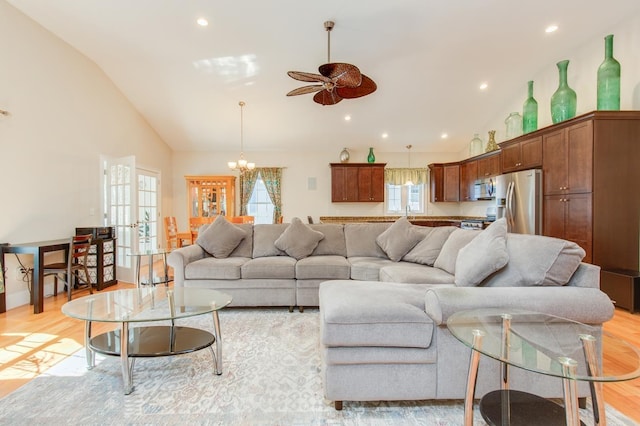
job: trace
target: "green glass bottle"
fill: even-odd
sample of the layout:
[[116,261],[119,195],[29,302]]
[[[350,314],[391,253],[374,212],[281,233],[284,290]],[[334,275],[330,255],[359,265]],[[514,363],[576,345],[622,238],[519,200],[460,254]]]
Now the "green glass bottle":
[[533,95],[533,81],[528,81],[528,96],[523,105],[523,133],[525,134],[537,130],[538,126],[538,104]]
[[373,147],[370,147],[367,159],[368,163],[375,163],[375,156],[373,151]]
[[620,77],[621,69],[620,64],[617,60],[613,58],[613,35],[609,35],[605,37],[605,59],[599,67],[597,74],[597,110],[620,110]]
[[552,122],[555,124],[569,119],[574,117],[576,113],[577,99],[576,92],[570,88],[567,82],[567,71],[569,60],[564,60],[557,63],[559,74],[559,86],[555,93],[551,96],[551,112]]

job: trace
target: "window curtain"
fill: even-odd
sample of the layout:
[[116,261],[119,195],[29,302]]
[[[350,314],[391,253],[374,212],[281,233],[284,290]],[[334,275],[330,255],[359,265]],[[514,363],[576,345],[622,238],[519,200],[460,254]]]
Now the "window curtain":
[[240,193],[239,200],[240,198],[240,216],[244,216],[247,215],[247,206],[251,197],[253,191],[255,187],[259,174],[259,170],[257,169],[243,171],[240,175],[240,181],[239,185]]
[[427,169],[423,168],[385,168],[385,183],[395,185],[404,185],[409,180],[416,185],[428,183],[427,178]]
[[282,168],[275,168],[256,168],[259,170],[267,191],[274,206],[274,218],[273,216],[274,223],[280,223],[282,218],[281,184],[282,176]]

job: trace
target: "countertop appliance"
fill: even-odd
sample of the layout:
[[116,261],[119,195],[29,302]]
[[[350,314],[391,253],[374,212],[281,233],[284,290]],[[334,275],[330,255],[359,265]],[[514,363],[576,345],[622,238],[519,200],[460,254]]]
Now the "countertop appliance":
[[524,234],[535,234],[540,235],[542,231],[542,210],[541,169],[533,169],[496,176],[496,218],[506,217],[507,221],[508,232]]

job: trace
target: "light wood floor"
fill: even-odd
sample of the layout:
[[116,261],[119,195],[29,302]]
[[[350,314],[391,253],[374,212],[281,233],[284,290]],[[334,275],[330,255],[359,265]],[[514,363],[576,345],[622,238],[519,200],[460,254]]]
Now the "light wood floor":
[[[66,295],[60,294],[56,297],[52,296],[45,299],[44,312],[38,315],[33,315],[31,306],[18,307],[0,315],[0,399],[83,347],[84,322],[64,316],[59,310],[66,301]],[[640,424],[640,379],[604,385],[606,402],[633,419]],[[604,326],[607,331],[630,342],[640,349],[640,314],[633,314],[617,308],[613,319]],[[94,334],[110,330],[114,325],[95,323]],[[134,288],[131,284],[121,283],[102,291],[128,288]],[[623,354],[612,356],[617,362],[622,358]],[[74,297],[89,293],[85,290]]]

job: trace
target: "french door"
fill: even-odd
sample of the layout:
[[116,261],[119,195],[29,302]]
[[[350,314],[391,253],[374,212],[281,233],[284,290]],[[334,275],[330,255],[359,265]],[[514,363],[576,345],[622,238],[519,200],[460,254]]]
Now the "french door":
[[159,185],[160,180],[158,172],[136,168],[134,155],[120,158],[107,158],[103,159],[104,171],[103,194],[105,225],[115,228],[117,250],[116,265],[118,281],[135,282],[135,258],[129,255],[134,251],[138,252],[159,247],[159,222],[160,212],[158,207],[160,190]]

